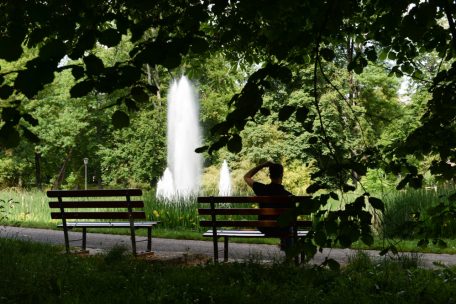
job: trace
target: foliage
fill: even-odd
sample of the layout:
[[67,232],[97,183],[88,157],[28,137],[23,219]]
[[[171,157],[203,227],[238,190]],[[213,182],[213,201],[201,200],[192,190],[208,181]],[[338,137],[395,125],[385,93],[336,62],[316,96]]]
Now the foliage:
[[165,144],[165,115],[162,109],[144,109],[135,117],[130,126],[119,130],[112,131],[112,140],[105,143],[101,143],[97,155],[100,159],[103,180],[106,184],[130,186],[141,185],[144,187],[144,183],[151,185],[159,178],[165,165],[166,157],[163,147]]
[[[296,160],[312,161],[316,169],[311,175],[312,183],[306,191],[314,195],[311,207],[303,206],[309,213],[320,212],[317,218],[331,226],[329,234],[335,233],[334,239],[329,238],[323,225],[316,225],[309,251],[314,252],[316,247],[336,240],[346,247],[358,239],[371,242],[369,216],[363,208],[369,205],[379,211],[383,211],[383,203],[366,192],[346,205],[344,210],[330,211],[322,209],[338,189],[344,192],[353,191],[368,170],[380,167],[388,174],[401,175],[403,179],[396,188],[402,189],[408,185],[417,189],[422,185],[424,176],[415,163],[428,155],[436,157],[430,165],[430,173],[447,180],[454,178],[456,160],[454,88],[456,84],[454,57],[456,49],[455,3],[448,1],[354,1],[348,0],[315,2],[311,1],[137,1],[118,0],[106,2],[11,1],[1,4],[0,59],[15,63],[0,71],[0,97],[2,101],[2,124],[0,130],[0,143],[3,148],[18,147],[21,135],[36,143],[38,139],[32,128],[37,122],[25,107],[55,79],[56,72],[70,71],[75,80],[69,91],[72,98],[109,95],[116,102],[102,109],[111,117],[114,128],[127,127],[131,120],[126,113],[160,92],[159,82],[150,80],[150,68],[173,70],[186,63],[185,58],[203,57],[222,51],[230,61],[244,65],[248,75],[239,91],[235,85],[239,75],[223,83],[228,88],[217,95],[215,109],[232,93],[225,119],[221,121],[219,115],[206,115],[207,122],[214,123],[205,149],[211,154],[225,147],[232,153],[242,152],[247,141],[263,140],[250,123],[265,123],[265,130],[281,140],[275,144],[258,147],[250,146],[252,157],[264,158],[268,152],[281,159],[279,147],[291,147],[284,162]],[[383,63],[391,76],[407,76],[419,79],[430,75],[432,82],[429,88],[431,98],[427,103],[417,104],[415,109],[398,104],[394,95],[398,82],[378,76],[385,72],[371,66]],[[70,135],[71,141],[66,141],[61,172],[71,160],[72,147],[89,142],[82,131],[94,131],[84,118],[88,113],[81,109],[74,122],[63,112],[62,122],[75,124]],[[126,42],[128,51],[112,61],[104,60],[95,47],[113,48]],[[409,119],[388,123],[394,113],[400,116],[409,115]],[[58,66],[65,54],[72,60],[71,64]],[[440,61],[426,58],[426,54],[436,54]],[[300,99],[286,98],[299,90]],[[423,113],[418,123],[412,116]],[[123,171],[121,179],[127,179]]]

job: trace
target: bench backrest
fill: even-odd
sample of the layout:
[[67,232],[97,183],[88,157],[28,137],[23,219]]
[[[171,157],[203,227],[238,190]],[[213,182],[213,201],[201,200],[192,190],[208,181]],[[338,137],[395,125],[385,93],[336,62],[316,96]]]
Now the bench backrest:
[[[264,227],[279,227],[283,224],[275,220],[258,220],[258,218],[250,220],[234,220],[225,218],[220,220],[220,216],[260,216],[280,216],[285,212],[290,210],[290,208],[241,208],[233,207],[237,204],[245,204],[268,203],[287,206],[291,204],[303,203],[307,202],[312,197],[306,196],[239,196],[235,197],[231,196],[210,196],[206,197],[198,197],[197,202],[200,204],[210,204],[205,208],[198,208],[199,215],[211,216],[211,220],[200,220],[200,225],[203,227]],[[297,227],[311,227],[311,221],[299,220],[294,220],[291,224]]]
[[[114,190],[51,190],[46,192],[48,197],[58,199],[49,202],[50,208],[60,210],[57,212],[51,212],[51,218],[64,220],[69,219],[89,219],[93,220],[106,219],[122,219],[126,220],[139,219],[145,219],[146,217],[144,210],[136,211],[132,210],[135,208],[143,208],[145,203],[141,200],[132,200],[132,197],[137,197],[142,195],[142,189],[116,189]],[[78,209],[90,209],[96,208],[101,210],[80,211]],[[123,209],[123,211],[105,211],[108,209]],[[86,198],[83,200],[75,200],[75,199]],[[66,210],[71,208],[71,212]]]

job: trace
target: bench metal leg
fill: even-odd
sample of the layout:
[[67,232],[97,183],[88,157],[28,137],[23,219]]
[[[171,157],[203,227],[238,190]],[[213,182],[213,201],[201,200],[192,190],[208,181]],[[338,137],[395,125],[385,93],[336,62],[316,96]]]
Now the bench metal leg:
[[225,236],[224,239],[224,262],[227,262],[228,260],[228,241],[229,237],[227,236]]
[[84,250],[85,252],[86,248],[86,242],[87,230],[84,226],[82,229],[82,250]]
[[148,228],[147,235],[147,250],[145,251],[150,252],[151,252],[152,242],[152,227],[148,227],[147,230]]
[[131,229],[131,236],[132,248],[132,252],[134,256],[135,254],[135,257],[137,253],[136,246],[136,241],[134,229]]
[[214,262],[217,263],[218,263],[218,239],[215,235],[213,238],[213,242],[214,258]]
[[65,248],[67,253],[69,253],[70,252],[69,243],[68,229],[65,224],[64,229],[64,234]]

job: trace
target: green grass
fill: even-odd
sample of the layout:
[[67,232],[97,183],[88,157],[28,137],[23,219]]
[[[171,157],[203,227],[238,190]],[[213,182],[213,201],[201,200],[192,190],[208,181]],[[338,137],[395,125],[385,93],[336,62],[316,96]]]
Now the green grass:
[[456,297],[456,268],[446,268],[435,270],[419,269],[414,261],[396,260],[382,260],[375,263],[362,254],[352,257],[350,263],[339,272],[319,268],[299,267],[283,264],[262,265],[254,262],[187,266],[160,262],[152,263],[123,254],[123,249],[115,248],[103,256],[82,257],[62,254],[58,248],[48,245],[11,240],[0,239],[0,303],[212,303],[341,303],[342,298],[344,303],[448,303]]

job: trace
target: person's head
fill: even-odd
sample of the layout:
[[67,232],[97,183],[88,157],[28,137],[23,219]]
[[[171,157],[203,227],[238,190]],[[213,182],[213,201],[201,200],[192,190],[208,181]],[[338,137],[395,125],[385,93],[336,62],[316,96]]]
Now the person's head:
[[281,180],[283,176],[283,170],[284,170],[282,165],[274,163],[269,166],[269,173],[271,180]]

